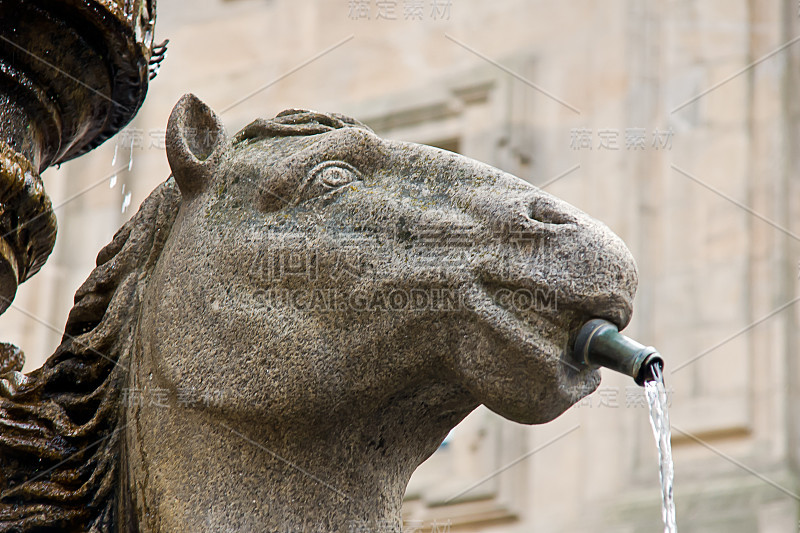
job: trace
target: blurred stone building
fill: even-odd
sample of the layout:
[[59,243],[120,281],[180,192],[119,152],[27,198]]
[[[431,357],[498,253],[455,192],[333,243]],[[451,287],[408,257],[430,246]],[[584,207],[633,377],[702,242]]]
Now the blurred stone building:
[[[0,318],[0,338],[22,346],[33,369],[56,347],[75,291],[91,270],[97,252],[169,171],[164,151],[164,128],[171,108],[183,93],[193,92],[218,111],[232,133],[257,117],[270,117],[289,106],[343,112],[365,121],[382,136],[436,145],[497,166],[542,187],[606,223],[628,244],[639,264],[641,282],[629,335],[658,347],[665,357],[671,396],[678,522],[681,532],[797,532],[799,516],[800,360],[797,355],[800,254],[800,22],[797,3],[789,0],[578,0],[574,1],[386,0],[161,0],[156,40],[170,38],[169,54],[137,118],[126,130],[96,151],[43,175],[61,226],[56,249],[41,273],[21,287],[13,307]],[[605,372],[600,390],[550,424],[530,428],[510,423],[482,408],[466,419],[412,479],[405,509],[407,530],[470,532],[653,532],[661,529],[657,456],[642,392],[631,380]]]

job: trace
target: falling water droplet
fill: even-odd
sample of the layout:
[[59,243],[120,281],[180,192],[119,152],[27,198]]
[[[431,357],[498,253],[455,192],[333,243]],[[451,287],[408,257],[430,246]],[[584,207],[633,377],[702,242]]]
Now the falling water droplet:
[[130,192],[124,195],[121,212],[124,213],[130,205],[131,201],[131,194]]
[[117,182],[117,175],[116,173],[110,178],[109,185],[110,188],[114,188]]
[[114,150],[114,154],[111,165],[113,167],[115,166],[117,159],[119,145],[117,144],[115,144]]

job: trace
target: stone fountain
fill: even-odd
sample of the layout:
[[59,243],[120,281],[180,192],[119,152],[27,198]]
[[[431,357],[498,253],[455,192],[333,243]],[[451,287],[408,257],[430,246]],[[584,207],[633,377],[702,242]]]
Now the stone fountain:
[[[599,385],[598,365],[611,366],[642,382],[658,354],[616,333],[629,322],[638,276],[626,245],[607,228],[573,207],[496,168],[431,147],[382,139],[357,120],[338,114],[293,109],[252,123],[230,138],[215,112],[188,94],[174,108],[167,129],[167,154],[172,173],[97,256],[97,266],[78,292],[59,347],[41,368],[23,375],[20,353],[0,350],[0,532],[351,531],[354,523],[387,533],[401,532],[400,511],[408,478],[464,416],[482,404],[512,421],[529,424],[549,422]],[[40,269],[53,247],[56,220],[38,175],[47,167],[89,151],[123,127],[141,105],[153,65],[163,56],[163,47],[153,47],[154,2],[69,1],[35,3],[0,0],[0,64],[4,82],[0,88],[2,205],[0,255],[4,308],[19,284]],[[469,229],[469,247],[448,237],[453,226]]]
[[98,146],[125,126],[134,116],[143,102],[150,77],[163,56],[164,47],[154,46],[155,0],[68,0],[48,1],[0,0],[0,103],[0,271],[0,313],[13,301],[18,285],[35,274],[42,266],[53,249],[56,233],[56,218],[40,177],[45,168],[72,159]]

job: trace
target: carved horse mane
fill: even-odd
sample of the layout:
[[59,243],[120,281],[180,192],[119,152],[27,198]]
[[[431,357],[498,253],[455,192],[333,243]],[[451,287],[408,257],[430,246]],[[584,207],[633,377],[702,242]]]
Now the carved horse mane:
[[[37,532],[86,530],[92,532],[115,532],[120,503],[125,501],[121,482],[123,429],[131,422],[124,419],[121,397],[136,344],[142,293],[161,254],[178,212],[182,197],[172,178],[157,188],[143,203],[138,213],[118,231],[111,242],[98,253],[96,267],[78,291],[65,328],[61,344],[43,366],[27,375],[21,374],[21,364],[14,366],[0,378],[0,532]],[[234,145],[255,138],[314,135],[345,127],[369,129],[358,121],[341,115],[288,109],[270,120],[259,119],[243,129],[233,140]],[[1,361],[0,368],[10,369],[8,362]]]

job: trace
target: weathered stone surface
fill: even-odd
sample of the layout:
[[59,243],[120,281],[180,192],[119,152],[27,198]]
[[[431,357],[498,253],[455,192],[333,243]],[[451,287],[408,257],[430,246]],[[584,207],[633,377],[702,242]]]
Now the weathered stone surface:
[[0,470],[6,476],[0,509],[0,530],[30,530],[49,521],[64,530],[196,531],[346,531],[352,522],[380,524],[388,531],[400,531],[400,508],[405,486],[413,470],[432,453],[454,425],[481,403],[513,421],[530,424],[550,421],[598,385],[598,373],[570,365],[568,353],[578,327],[589,317],[603,317],[623,328],[629,320],[637,280],[635,264],[625,246],[607,228],[571,206],[502,171],[455,154],[425,146],[381,139],[359,122],[341,115],[289,110],[270,120],[257,120],[229,140],[216,114],[189,94],[176,105],[167,130],[167,153],[175,178],[159,187],[98,257],[98,266],[78,292],[62,345],[39,371],[0,390]]
[[0,374],[4,374],[11,371],[21,371],[25,361],[24,353],[17,347],[11,344],[0,342]]

